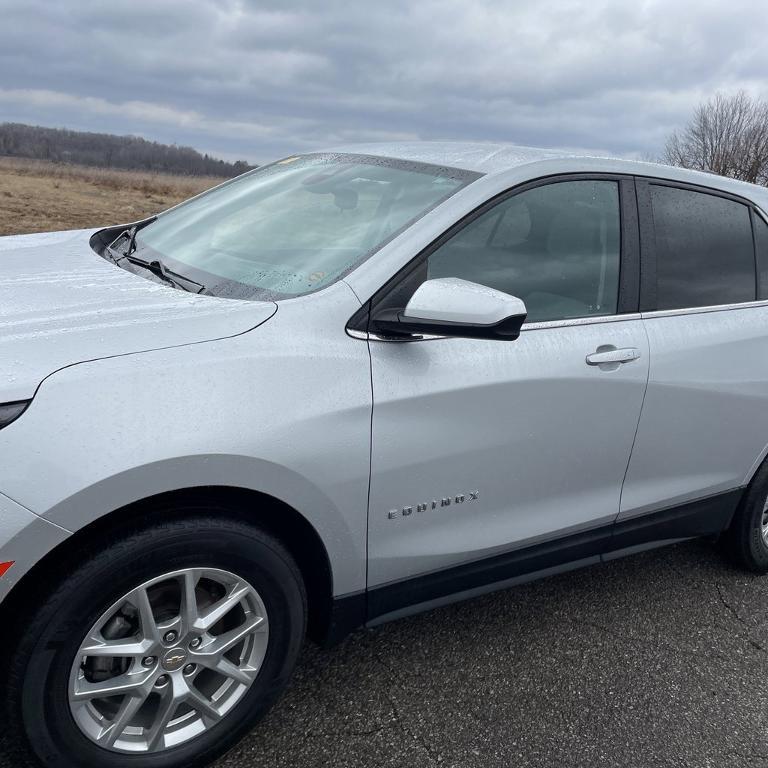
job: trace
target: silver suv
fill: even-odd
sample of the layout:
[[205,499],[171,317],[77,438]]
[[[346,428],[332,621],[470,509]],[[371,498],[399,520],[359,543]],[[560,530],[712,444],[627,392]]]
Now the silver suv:
[[253,727],[287,683],[305,635],[329,644],[358,629],[508,585],[697,536],[719,537],[742,566],[768,571],[768,190],[722,178],[654,165],[489,145],[398,143],[289,157],[236,179],[153,218],[126,227],[0,238],[0,611],[12,645],[6,657],[8,720],[43,765],[63,768],[190,768],[207,764]]

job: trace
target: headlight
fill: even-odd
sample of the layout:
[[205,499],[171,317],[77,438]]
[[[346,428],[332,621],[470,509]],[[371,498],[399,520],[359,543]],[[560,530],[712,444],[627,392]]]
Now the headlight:
[[0,405],[0,429],[4,428],[18,418],[26,409],[31,401],[32,400],[27,400],[1,404]]

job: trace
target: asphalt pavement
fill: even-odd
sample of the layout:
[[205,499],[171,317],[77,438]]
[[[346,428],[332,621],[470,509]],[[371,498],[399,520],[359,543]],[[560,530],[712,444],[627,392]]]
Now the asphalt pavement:
[[[273,768],[419,766],[550,768],[617,766],[623,768],[768,766],[768,580],[730,568],[713,545],[696,541],[518,587],[355,634],[339,647],[326,651],[307,646],[288,692],[258,728],[218,764],[216,768]],[[28,767],[7,735],[0,738],[0,766]]]

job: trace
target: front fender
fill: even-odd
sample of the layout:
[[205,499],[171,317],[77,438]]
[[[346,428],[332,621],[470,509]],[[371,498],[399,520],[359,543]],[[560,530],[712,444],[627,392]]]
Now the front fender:
[[360,304],[347,285],[339,282],[320,295],[288,301],[269,322],[248,333],[216,341],[86,362],[64,368],[44,380],[24,415],[0,431],[0,491],[47,520],[74,531],[123,506],[168,491],[215,485],[254,490],[273,496],[297,510],[315,528],[326,548],[332,570],[335,596],[365,589],[367,513],[372,399],[368,345],[345,334],[345,323]]
[[350,555],[359,549],[355,532],[347,525],[332,501],[322,490],[295,471],[266,460],[243,456],[209,454],[175,457],[131,468],[101,480],[59,502],[42,516],[45,520],[74,533],[112,511],[156,495],[179,490],[215,486],[249,490],[268,495],[290,506],[305,517],[324,543],[333,569],[334,594],[338,595],[362,589],[354,569],[344,569],[344,563],[354,560]]

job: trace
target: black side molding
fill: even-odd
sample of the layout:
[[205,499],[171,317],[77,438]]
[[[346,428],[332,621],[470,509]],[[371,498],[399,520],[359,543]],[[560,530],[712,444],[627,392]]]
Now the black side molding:
[[684,539],[720,534],[728,527],[745,489],[736,489],[682,505],[572,534],[462,565],[370,589],[367,595],[367,622],[408,608],[538,572],[551,570],[579,561],[605,556],[645,545],[672,543]]
[[613,527],[610,544],[606,553],[654,542],[672,541],[682,539],[721,534],[729,526],[734,514],[740,503],[745,490],[743,488],[722,493],[653,513],[619,521]]
[[368,592],[368,621],[413,605],[429,602],[454,594],[480,588],[495,582],[502,582],[525,574],[555,567],[566,563],[600,555],[610,542],[611,525],[571,535],[564,538],[542,543],[428,574],[374,588]]

